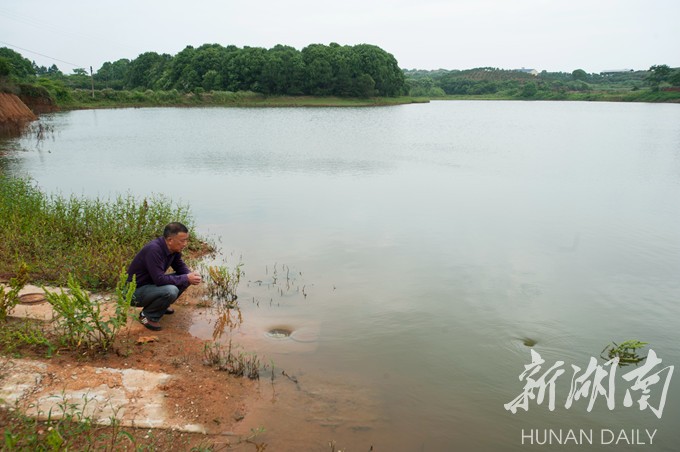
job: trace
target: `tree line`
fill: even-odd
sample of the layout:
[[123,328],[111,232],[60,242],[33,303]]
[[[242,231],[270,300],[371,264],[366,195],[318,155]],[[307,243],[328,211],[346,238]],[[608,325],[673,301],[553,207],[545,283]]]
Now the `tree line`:
[[571,72],[551,72],[543,71],[535,75],[525,71],[494,68],[488,67],[465,70],[445,70],[441,69],[432,71],[416,70],[405,70],[407,87],[410,95],[431,97],[502,94],[506,96],[529,98],[537,96],[558,98],[570,93],[587,93],[591,91],[636,91],[647,87],[653,91],[680,86],[680,68],[673,69],[666,65],[654,65],[648,70],[607,72],[596,74],[590,74],[581,69],[577,69]]
[[[177,90],[181,92],[220,91],[250,91],[267,95],[303,95],[353,97],[397,96],[405,93],[405,77],[394,56],[374,45],[364,44],[350,46],[331,43],[330,45],[313,44],[299,50],[289,46],[277,45],[272,48],[224,46],[217,44],[206,44],[196,48],[188,46],[174,56],[152,52],[143,53],[133,60],[123,59],[105,63],[92,75],[96,89],[133,90]],[[55,65],[49,68],[36,66],[32,69],[35,75],[62,81],[72,88],[89,89],[92,83],[89,72],[82,68],[75,69],[73,75],[65,76]]]
[[185,93],[248,93],[262,95],[363,97],[408,95],[413,97],[478,96],[505,98],[531,98],[554,99],[593,97],[590,93],[631,93],[650,87],[652,92],[676,90],[680,85],[680,68],[671,68],[666,65],[656,65],[647,70],[590,74],[579,68],[571,72],[547,72],[533,73],[488,67],[463,70],[401,70],[394,56],[376,46],[365,44],[345,47],[332,42],[330,45],[312,44],[299,51],[290,46],[278,45],[272,48],[224,46],[217,44],[206,44],[196,48],[188,46],[175,55],[146,52],[132,60],[124,59],[104,63],[92,76],[85,68],[74,69],[72,74],[64,75],[55,64],[50,67],[38,66],[11,49],[0,47],[0,86],[3,76],[45,87],[56,101],[66,103],[81,90],[90,90],[93,85],[103,98],[117,100],[123,95],[134,98],[144,93],[168,96],[175,101]]

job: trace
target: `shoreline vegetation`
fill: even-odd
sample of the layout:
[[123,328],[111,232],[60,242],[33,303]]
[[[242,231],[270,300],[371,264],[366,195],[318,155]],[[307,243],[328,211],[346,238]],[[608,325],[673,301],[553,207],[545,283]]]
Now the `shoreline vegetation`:
[[74,278],[88,290],[113,290],[116,286],[121,269],[125,268],[140,248],[149,241],[159,236],[167,222],[180,221],[191,230],[188,252],[200,255],[208,252],[212,247],[204,238],[196,237],[194,223],[187,206],[179,205],[159,194],[141,199],[128,194],[115,197],[90,199],[83,196],[46,195],[31,179],[10,176],[0,173],[0,228],[3,232],[3,239],[0,244],[0,280],[7,280],[15,276],[24,268],[26,282],[66,286],[70,278]]
[[531,69],[506,69],[487,67],[459,70],[425,70],[400,68],[395,57],[378,46],[368,44],[350,45],[331,44],[309,44],[301,50],[280,44],[271,48],[210,44],[186,47],[175,55],[146,52],[131,60],[124,58],[103,64],[98,70],[77,68],[65,75],[55,64],[50,67],[39,66],[8,47],[0,47],[0,92],[17,95],[35,114],[59,110],[102,108],[167,107],[366,107],[424,103],[434,100],[541,100],[680,103],[680,69],[661,64],[642,70],[625,69],[590,74],[579,68],[569,72],[550,72]]
[[61,105],[60,109],[66,110],[120,108],[171,107],[203,107],[268,108],[323,107],[369,107],[388,106],[418,103],[427,103],[430,99],[405,96],[391,97],[347,98],[332,96],[292,96],[284,95],[268,96],[253,92],[233,92],[217,91],[198,93],[181,93],[175,90],[167,91],[134,91],[94,90],[94,97],[92,91],[77,90],[72,93],[72,100]]
[[654,91],[648,90],[626,91],[596,91],[537,95],[527,98],[515,93],[459,94],[432,96],[403,96],[393,97],[347,98],[332,96],[288,96],[284,95],[268,96],[252,92],[235,92],[182,93],[170,91],[130,91],[94,90],[94,98],[91,91],[77,90],[72,93],[72,100],[59,106],[60,110],[104,109],[111,108],[198,107],[249,108],[307,108],[378,107],[428,103],[432,101],[566,101],[613,102],[680,103],[680,91]]
[[74,90],[69,101],[56,104],[52,111],[63,110],[63,111],[92,109],[143,108],[174,107],[181,108],[204,107],[243,108],[313,108],[378,107],[428,103],[432,101],[559,101],[611,102],[680,103],[680,91],[657,91],[647,90],[625,91],[590,91],[586,92],[537,94],[529,98],[513,93],[459,94],[432,96],[409,96],[358,98],[345,98],[334,96],[293,96],[281,95],[269,96],[252,92],[234,92],[180,93],[176,91],[132,91],[94,90],[94,97],[92,91]]

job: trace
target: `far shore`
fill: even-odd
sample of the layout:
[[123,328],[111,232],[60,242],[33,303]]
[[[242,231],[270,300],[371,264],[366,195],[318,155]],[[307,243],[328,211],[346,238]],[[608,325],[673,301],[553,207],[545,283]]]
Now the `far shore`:
[[428,103],[432,101],[478,101],[482,100],[503,101],[566,101],[611,102],[664,103],[680,103],[680,92],[654,92],[646,91],[612,92],[595,92],[571,93],[560,96],[525,98],[501,93],[482,95],[450,95],[439,97],[413,97],[409,96],[393,97],[353,98],[309,96],[274,96],[252,95],[224,98],[207,93],[199,94],[187,94],[169,100],[157,99],[153,96],[143,95],[125,97],[121,96],[111,99],[103,97],[99,92],[95,91],[95,98],[82,92],[72,101],[58,106],[61,111],[93,109],[139,108],[197,108],[213,107],[232,108],[321,108],[378,107]]
[[192,107],[265,108],[327,107],[373,107],[403,105],[418,103],[428,103],[431,99],[404,96],[398,97],[352,98],[303,96],[236,96],[225,99],[206,94],[187,94],[169,101],[159,100],[142,96],[125,99],[109,99],[101,98],[95,90],[95,98],[87,97],[82,94],[78,96],[77,100],[64,104],[58,105],[61,110],[105,109],[114,108],[177,107],[175,108]]

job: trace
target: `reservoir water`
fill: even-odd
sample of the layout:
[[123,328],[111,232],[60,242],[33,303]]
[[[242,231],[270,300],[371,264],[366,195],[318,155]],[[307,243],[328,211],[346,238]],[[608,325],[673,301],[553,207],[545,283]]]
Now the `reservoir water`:
[[[0,167],[7,173],[30,175],[44,191],[104,198],[128,191],[142,198],[158,192],[190,207],[200,233],[216,239],[228,264],[242,262],[245,275],[238,292],[244,323],[230,334],[234,342],[289,375],[260,380],[261,397],[240,425],[243,430],[264,426],[263,440],[274,450],[332,450],[385,450],[406,451],[589,450],[678,450],[680,413],[680,375],[669,374],[680,362],[680,105],[553,102],[447,102],[379,108],[249,109],[125,109],[63,112],[40,119],[54,127],[54,136],[40,144],[29,138],[1,142]],[[631,339],[648,342],[662,362],[653,368],[606,366],[600,354],[606,345]],[[567,408],[574,373],[584,375],[592,356],[608,376],[590,373],[591,386]],[[218,315],[208,308],[196,317],[192,333],[211,340]],[[531,382],[538,382],[524,408],[511,404]],[[531,367],[533,350],[544,360],[539,369]],[[638,369],[645,374],[626,380],[624,374]],[[591,439],[567,440],[592,431]],[[553,445],[539,446],[546,432]],[[650,406],[637,402],[648,395]],[[656,431],[651,443],[645,431]]]

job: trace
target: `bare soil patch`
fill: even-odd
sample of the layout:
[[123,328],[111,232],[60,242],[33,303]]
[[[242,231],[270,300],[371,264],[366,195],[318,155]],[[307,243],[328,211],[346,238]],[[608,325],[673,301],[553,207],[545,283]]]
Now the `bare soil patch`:
[[[250,404],[257,398],[257,382],[244,378],[237,378],[204,364],[204,349],[206,342],[189,334],[193,310],[200,309],[198,293],[190,288],[174,305],[175,313],[161,318],[163,329],[159,331],[150,331],[137,321],[138,308],[133,310],[127,328],[122,331],[112,352],[105,354],[59,350],[50,359],[29,349],[21,350],[22,358],[41,361],[49,366],[41,384],[57,390],[105,386],[112,388],[121,385],[121,381],[109,374],[94,372],[94,368],[136,369],[169,374],[173,377],[160,388],[165,398],[165,404],[171,417],[184,424],[199,424],[206,433],[200,434],[177,431],[166,431],[124,428],[138,440],[137,446],[151,442],[153,448],[160,450],[189,450],[192,446],[212,447],[216,450],[227,449],[250,435],[240,424],[248,416]],[[10,419],[6,410],[0,410],[0,429],[6,426]],[[246,447],[258,448],[258,444],[252,443]]]

